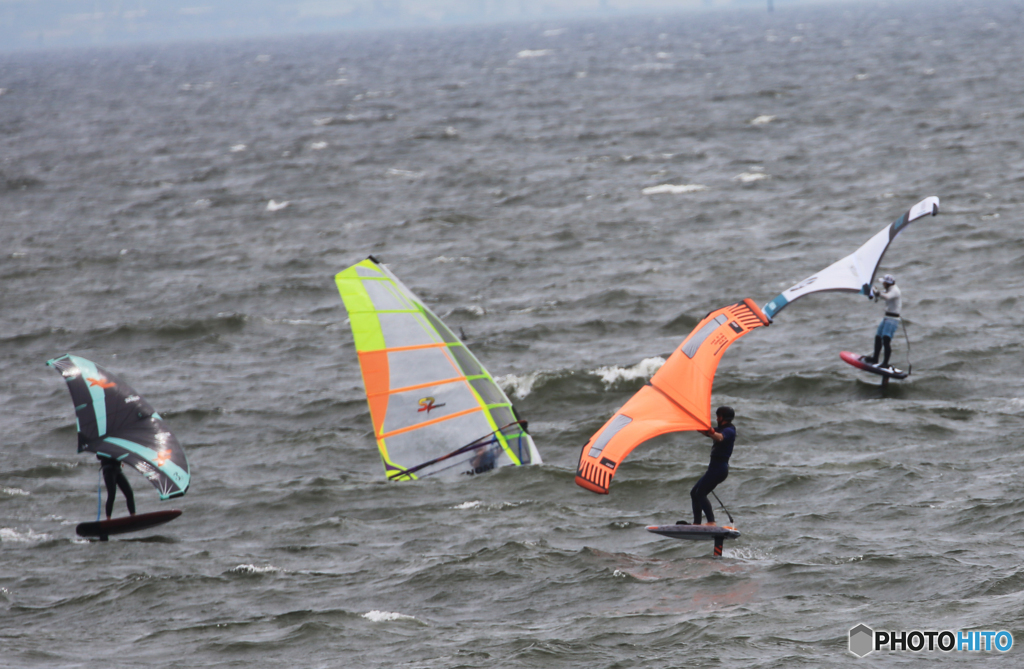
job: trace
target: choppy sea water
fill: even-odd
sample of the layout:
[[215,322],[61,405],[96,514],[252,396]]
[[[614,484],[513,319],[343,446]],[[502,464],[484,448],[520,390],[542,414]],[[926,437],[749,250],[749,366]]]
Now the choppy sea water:
[[[1022,10],[1014,2],[860,5],[622,20],[14,55],[0,58],[0,429],[0,643],[4,666],[620,667],[853,665],[846,633],[859,622],[882,629],[1022,631],[1022,297],[1024,264],[1018,209],[1022,200]],[[579,447],[649,376],[706,312],[747,296],[760,303],[847,253],[928,194],[942,197],[942,214],[913,224],[882,262],[901,285],[914,375],[888,389],[838,361],[839,350],[867,350],[882,308],[850,294],[806,297],[729,350],[718,372],[713,403],[734,405],[740,432],[729,478],[717,489],[744,534],[715,561],[707,544],[678,542],[644,532],[643,526],[687,517],[689,489],[707,463],[708,439],[692,433],[666,436],[635,450],[604,498],[572,484]],[[507,388],[530,425],[545,464],[452,482],[384,483],[346,317],[331,276],[372,252],[452,326]],[[98,474],[93,457],[75,454],[74,412],[64,382],[42,363],[66,351],[85,356],[123,376],[161,412],[189,453],[194,481],[186,498],[162,505],[141,476],[132,478],[141,511],[182,507],[183,517],[154,531],[92,544],[75,538],[74,524],[93,518]],[[880,663],[949,661],[937,653],[871,655]],[[1018,648],[959,660],[1015,664]],[[899,339],[894,360],[903,365],[908,347]]]

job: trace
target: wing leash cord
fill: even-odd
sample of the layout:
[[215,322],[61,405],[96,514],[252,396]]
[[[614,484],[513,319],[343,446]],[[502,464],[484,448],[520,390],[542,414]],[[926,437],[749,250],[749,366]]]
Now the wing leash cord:
[[[515,425],[519,425],[522,427],[525,421],[520,420],[505,425],[457,449],[446,454],[419,464],[407,469],[401,469],[394,473],[388,474],[388,480],[396,480],[401,478],[410,477],[414,473],[429,466],[443,461],[482,446],[488,445],[494,441],[495,435],[504,430]],[[490,439],[492,441],[484,441]]]

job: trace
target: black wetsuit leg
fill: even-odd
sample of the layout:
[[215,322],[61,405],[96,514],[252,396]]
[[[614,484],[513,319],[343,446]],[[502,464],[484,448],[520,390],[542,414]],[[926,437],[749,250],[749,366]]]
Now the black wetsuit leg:
[[706,517],[708,522],[714,522],[714,515],[712,507],[707,497],[715,488],[719,484],[728,477],[728,462],[714,462],[709,463],[709,468],[690,491],[695,526],[701,524],[702,514]]
[[129,513],[134,514],[135,510],[133,491],[127,479],[119,467],[103,467],[102,471],[107,490],[106,513],[108,518],[112,515],[116,494],[117,488],[120,488],[125,497]]
[[[882,337],[882,344],[884,347],[884,357],[881,367],[888,367],[892,351],[891,344],[891,337]],[[876,360],[877,358],[877,352],[876,354]]]
[[883,341],[882,337],[876,335],[874,343],[874,350],[873,355],[865,359],[865,362],[872,364],[877,364],[879,359],[879,355],[883,345]]

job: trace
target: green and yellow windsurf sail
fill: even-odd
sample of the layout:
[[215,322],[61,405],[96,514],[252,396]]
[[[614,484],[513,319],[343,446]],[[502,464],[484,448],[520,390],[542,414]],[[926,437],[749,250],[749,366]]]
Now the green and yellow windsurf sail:
[[479,473],[498,466],[536,464],[542,462],[533,441],[505,393],[458,337],[420,300],[397,277],[371,257],[336,274],[335,280],[349,316],[378,447],[388,480],[410,480],[443,473]]

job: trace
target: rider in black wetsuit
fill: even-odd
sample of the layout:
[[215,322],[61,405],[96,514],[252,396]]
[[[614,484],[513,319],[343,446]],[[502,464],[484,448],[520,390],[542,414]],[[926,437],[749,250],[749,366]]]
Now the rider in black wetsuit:
[[[707,470],[690,491],[695,526],[701,524],[702,514],[707,517],[708,525],[715,525],[713,509],[707,497],[728,475],[728,463],[732,453],[737,431],[732,423],[736,413],[731,407],[723,406],[717,409],[716,414],[718,429],[713,428],[703,434],[713,439],[710,462]],[[689,524],[684,521],[680,521],[676,524]]]
[[121,470],[121,461],[102,455],[96,455],[101,464],[101,470],[107,490],[106,517],[109,521],[112,515],[117,488],[121,489],[126,499],[127,506],[130,514],[135,515],[135,506],[133,492],[129,482]]

